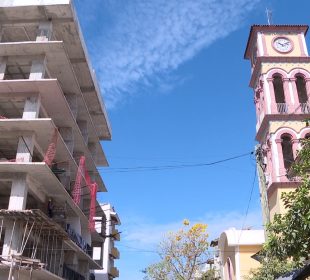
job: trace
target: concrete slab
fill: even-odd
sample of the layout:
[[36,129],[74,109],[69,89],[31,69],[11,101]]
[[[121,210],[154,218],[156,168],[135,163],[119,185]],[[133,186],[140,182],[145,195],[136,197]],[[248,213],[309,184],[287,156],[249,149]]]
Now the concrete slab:
[[[45,152],[53,136],[54,131],[56,127],[52,120],[53,119],[44,119],[39,119],[28,120],[22,119],[0,119],[0,133],[4,135],[17,132],[21,134],[22,131],[32,131],[36,134],[38,143],[43,150]],[[75,174],[78,167],[74,159],[68,149],[62,138],[60,137],[57,143],[55,161],[58,162],[65,162],[69,161],[70,167]],[[105,192],[106,190],[105,186],[100,175],[98,174],[96,182],[97,182],[99,191]],[[93,166],[94,170],[90,168],[91,163],[94,165],[91,155],[88,155],[88,159],[86,163],[87,167],[90,171],[97,172],[96,166]]]
[[[57,127],[73,127],[74,131],[74,136],[76,140],[76,147],[78,151],[88,155],[89,161],[91,156],[86,145],[80,130],[71,111],[60,85],[56,79],[45,79],[41,80],[4,80],[0,81],[0,98],[12,98],[15,96],[27,96],[32,93],[39,93],[41,97],[41,101],[45,110],[46,110],[48,114],[53,120]],[[95,164],[99,166],[108,166],[107,160],[99,141],[99,139],[93,127],[90,127],[89,136],[90,141],[96,143],[96,159]]]
[[69,193],[65,189],[64,187],[46,164],[42,162],[38,162],[22,163],[18,162],[14,163],[10,162],[0,162],[0,179],[3,173],[6,177],[6,178],[12,174],[12,178],[16,173],[25,173],[30,175],[41,187],[40,191],[47,193],[47,195],[52,197],[56,197],[58,201],[62,202],[66,202],[72,211],[81,219],[81,223],[84,227],[88,227],[88,219],[82,211],[73,201]]
[[78,246],[71,240],[65,240],[64,243],[64,249],[70,249],[76,252],[77,255],[79,259],[88,261],[89,263],[90,269],[102,269],[102,267],[86,253]]
[[[110,135],[109,128],[106,120],[101,113],[93,109],[93,105],[89,102],[98,102],[98,100],[87,97],[88,105],[82,92],[77,78],[68,56],[67,55],[63,41],[51,41],[49,42],[28,42],[0,43],[0,56],[6,56],[10,57],[15,56],[46,56],[47,62],[47,67],[52,78],[57,78],[63,91],[66,93],[78,94],[79,98],[80,112],[79,117],[82,119],[86,119],[90,125],[96,132],[96,133],[101,140],[109,139]],[[92,113],[91,116],[89,109]]]

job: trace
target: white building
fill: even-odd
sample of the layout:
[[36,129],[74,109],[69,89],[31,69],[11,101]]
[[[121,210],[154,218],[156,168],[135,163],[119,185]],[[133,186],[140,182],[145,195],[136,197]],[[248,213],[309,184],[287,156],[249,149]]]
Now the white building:
[[230,228],[221,234],[218,242],[219,254],[221,270],[221,276],[223,280],[239,280],[246,279],[246,276],[248,276],[251,269],[259,268],[260,263],[252,257],[259,252],[262,248],[263,244],[265,241],[264,230],[238,230],[234,228]]
[[119,277],[119,271],[115,266],[114,261],[120,257],[120,254],[114,243],[116,241],[120,241],[120,233],[115,226],[122,224],[118,216],[113,207],[109,204],[102,204],[101,207],[104,213],[104,217],[96,219],[97,223],[96,228],[99,233],[103,232],[102,224],[103,226],[106,222],[105,233],[106,238],[104,244],[100,247],[94,248],[94,259],[96,260],[101,258],[103,270],[95,270],[95,274],[96,280],[111,280],[115,278]]
[[96,166],[108,166],[107,161],[99,140],[111,140],[111,132],[106,112],[95,76],[90,63],[73,5],[71,0],[0,0],[0,253],[0,279],[30,279],[35,280],[48,279],[89,279],[89,270],[102,268],[101,264],[92,259],[92,248],[94,244],[103,244],[105,238],[95,231],[88,230],[93,225],[91,215],[102,216],[103,212],[96,201],[96,183],[99,192],[107,191]]

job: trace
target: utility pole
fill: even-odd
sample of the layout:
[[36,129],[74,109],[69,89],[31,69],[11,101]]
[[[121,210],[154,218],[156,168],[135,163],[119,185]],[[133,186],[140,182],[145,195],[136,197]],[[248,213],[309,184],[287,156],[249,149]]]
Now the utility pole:
[[264,160],[264,156],[262,147],[258,144],[255,149],[256,162],[257,166],[258,176],[259,180],[260,198],[263,217],[263,222],[265,229],[265,237],[267,237],[266,226],[270,221],[270,216],[268,200],[267,191],[267,186],[266,177],[264,171],[264,165],[265,167]]

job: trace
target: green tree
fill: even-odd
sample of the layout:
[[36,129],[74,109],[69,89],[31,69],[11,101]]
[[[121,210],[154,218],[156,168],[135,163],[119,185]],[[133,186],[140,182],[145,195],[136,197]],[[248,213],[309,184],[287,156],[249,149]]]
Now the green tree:
[[265,257],[262,261],[262,263],[260,267],[251,271],[249,275],[245,278],[248,280],[273,280],[276,278],[281,276],[290,271],[297,266],[296,265],[295,263],[291,261],[281,261],[274,257]]
[[309,260],[310,252],[310,179],[309,175],[310,167],[310,140],[305,138],[302,142],[302,148],[298,155],[297,159],[292,166],[291,174],[292,172],[301,184],[293,191],[282,194],[281,198],[283,201],[286,211],[284,214],[275,214],[272,222],[267,227],[268,237],[261,254],[262,260],[262,264],[260,268],[252,271],[248,278],[252,280],[272,280],[290,271],[294,268],[298,268],[304,264],[305,260]]
[[208,255],[208,250],[209,244],[207,240],[208,237],[206,224],[195,224],[190,227],[189,220],[183,222],[184,226],[176,232],[169,232],[167,235],[159,245],[159,252],[160,262],[153,264],[146,268],[146,273],[147,275],[145,279],[154,280],[189,280],[194,279],[195,274],[199,271],[200,266],[206,262]]
[[310,164],[310,140],[306,139],[302,141],[302,148],[298,155],[296,162],[294,163],[292,167],[294,175],[299,178],[300,182],[301,182],[298,188],[291,192],[283,193],[281,199],[283,200],[286,210],[286,214],[276,214],[272,223],[267,226],[268,238],[265,248],[267,253],[282,261],[291,258],[296,262],[302,262],[305,260],[309,259],[310,253],[310,182],[309,178]]

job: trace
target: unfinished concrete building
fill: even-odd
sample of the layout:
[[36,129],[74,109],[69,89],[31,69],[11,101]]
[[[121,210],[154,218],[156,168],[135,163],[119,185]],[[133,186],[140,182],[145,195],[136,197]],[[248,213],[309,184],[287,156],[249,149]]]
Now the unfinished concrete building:
[[104,243],[104,235],[94,229],[94,216],[102,216],[103,212],[96,199],[96,193],[106,191],[105,186],[97,170],[97,166],[108,166],[107,161],[99,140],[111,140],[111,133],[105,109],[97,82],[89,60],[74,8],[71,0],[1,0],[0,5],[0,239],[0,279],[76,279],[81,280],[90,278],[90,270],[101,270],[102,260],[94,261],[92,257],[92,248],[100,246]]
[[106,237],[105,242],[99,246],[94,248],[94,253],[93,255],[95,260],[101,260],[103,270],[95,270],[94,273],[97,280],[112,280],[115,278],[119,277],[119,271],[115,265],[115,260],[120,259],[120,253],[116,246],[115,241],[120,241],[120,233],[117,228],[121,223],[120,219],[114,208],[111,204],[100,204],[101,207],[104,213],[103,217],[96,217],[96,229],[101,235],[104,231]]

